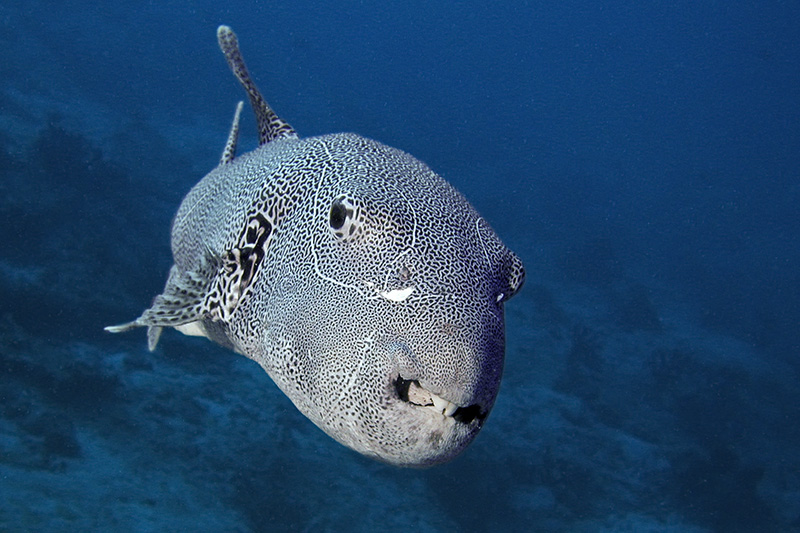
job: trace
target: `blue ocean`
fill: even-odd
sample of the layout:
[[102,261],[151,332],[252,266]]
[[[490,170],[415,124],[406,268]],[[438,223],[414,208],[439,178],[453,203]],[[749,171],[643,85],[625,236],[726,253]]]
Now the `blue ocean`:
[[[102,3],[74,0],[3,0],[0,11],[0,531],[262,532],[375,531],[711,532],[800,531],[800,2],[783,0],[491,2],[233,1]],[[256,363],[204,339],[165,331],[156,350],[149,353],[144,329],[113,336],[102,328],[136,318],[162,289],[172,262],[169,227],[184,195],[219,162],[236,104],[246,96],[231,74],[215,40],[220,23],[235,29],[251,73],[273,109],[303,137],[350,131],[404,150],[422,160],[464,194],[526,266],[525,287],[506,304],[506,360],[498,400],[476,440],[452,462],[424,469],[397,468],[374,461],[337,443],[302,415]],[[257,124],[247,103],[242,114],[239,153],[258,147]]]

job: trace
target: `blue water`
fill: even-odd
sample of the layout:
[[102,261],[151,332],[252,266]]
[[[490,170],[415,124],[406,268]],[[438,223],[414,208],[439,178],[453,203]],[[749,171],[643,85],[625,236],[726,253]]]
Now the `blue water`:
[[[390,6],[344,0],[321,8],[318,2],[152,2],[139,5],[10,0],[0,9],[0,531],[340,531],[797,531],[800,522],[800,3],[787,1],[697,2],[405,2]],[[337,444],[300,415],[257,365],[209,343],[167,331],[157,352],[147,353],[143,332],[111,337],[101,327],[134,318],[161,289],[170,264],[168,225],[182,197],[218,160],[240,91],[217,48],[214,29],[223,22],[235,28],[252,73],[271,105],[303,136],[350,130],[406,150],[429,164],[465,194],[527,265],[525,290],[507,304],[507,368],[497,405],[475,443],[453,463],[427,470],[401,470],[372,462]],[[246,109],[241,146],[256,147],[255,124]]]

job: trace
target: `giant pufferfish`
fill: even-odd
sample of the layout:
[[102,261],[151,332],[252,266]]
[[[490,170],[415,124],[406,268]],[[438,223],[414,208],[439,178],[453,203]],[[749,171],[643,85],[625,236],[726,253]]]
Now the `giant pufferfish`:
[[240,102],[219,164],[184,197],[172,225],[173,264],[163,291],[135,321],[105,329],[115,333],[146,325],[150,350],[154,349],[165,326],[190,335],[202,335],[259,363],[302,413],[338,442],[377,460],[400,466],[428,466],[451,460],[475,438],[496,400],[503,368],[505,344],[504,303],[521,289],[525,275],[522,263],[461,194],[419,160],[402,151],[352,133],[331,134],[303,139],[269,107],[250,78],[231,28],[220,25],[216,35],[230,67],[247,92],[258,123],[260,146],[248,153],[236,156]]

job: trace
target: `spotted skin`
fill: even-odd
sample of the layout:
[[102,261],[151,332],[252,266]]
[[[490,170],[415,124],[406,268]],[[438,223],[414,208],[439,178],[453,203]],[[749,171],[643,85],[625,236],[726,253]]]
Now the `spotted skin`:
[[[173,268],[163,293],[136,321],[106,329],[116,332],[147,325],[152,349],[162,328],[171,326],[187,334],[203,335],[258,362],[300,411],[337,441],[361,453],[387,463],[404,466],[427,466],[451,460],[473,440],[494,404],[502,373],[504,354],[504,303],[520,289],[525,278],[522,264],[465,198],[423,163],[404,152],[354,134],[344,133],[301,139],[283,121],[265,113],[266,141],[253,152],[226,158],[188,193],[177,212],[172,229]],[[232,30],[222,26],[217,35],[234,72],[245,72]],[[252,82],[241,81],[247,90],[257,92]],[[250,95],[254,107],[265,101]]]

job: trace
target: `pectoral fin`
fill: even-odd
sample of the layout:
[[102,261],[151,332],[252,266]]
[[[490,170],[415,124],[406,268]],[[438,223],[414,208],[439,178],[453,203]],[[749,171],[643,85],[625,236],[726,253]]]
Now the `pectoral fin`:
[[248,222],[241,234],[238,246],[217,257],[207,251],[198,269],[182,273],[173,265],[163,293],[155,297],[151,306],[138,318],[130,322],[105,328],[107,332],[118,333],[144,326],[148,327],[148,345],[151,351],[155,348],[164,327],[172,327],[187,335],[208,337],[203,321],[208,320],[228,322],[246,294],[258,271],[274,231],[273,225],[261,214],[257,213]]
[[180,273],[176,265],[172,267],[163,293],[157,296],[150,307],[139,317],[133,321],[118,325],[105,327],[105,330],[114,333],[124,332],[138,327],[148,326],[148,346],[151,351],[155,348],[164,327],[172,327],[196,335],[205,335],[202,325],[202,319],[208,315],[209,309],[208,296],[217,277],[218,272],[217,261],[207,254],[198,270]]

